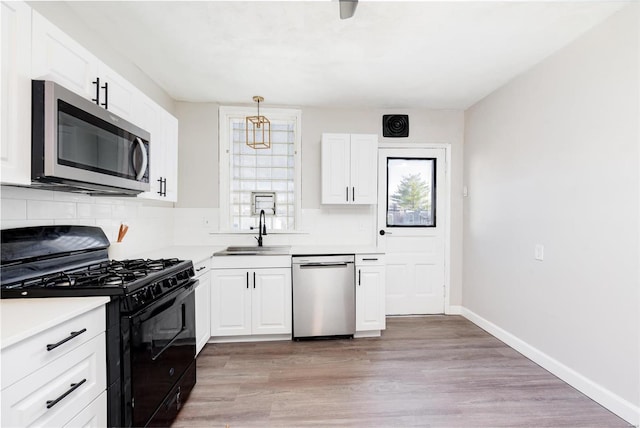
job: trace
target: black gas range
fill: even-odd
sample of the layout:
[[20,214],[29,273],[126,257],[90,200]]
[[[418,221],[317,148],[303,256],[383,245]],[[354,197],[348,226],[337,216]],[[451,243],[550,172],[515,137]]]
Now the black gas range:
[[194,289],[196,282],[192,262],[175,259],[140,259],[116,261],[108,259],[109,242],[101,228],[87,226],[39,226],[1,231],[1,265],[0,297],[5,298],[41,298],[99,296],[109,296],[111,300],[107,307],[107,373],[108,423],[110,427],[151,426],[169,426],[195,384],[195,312]]

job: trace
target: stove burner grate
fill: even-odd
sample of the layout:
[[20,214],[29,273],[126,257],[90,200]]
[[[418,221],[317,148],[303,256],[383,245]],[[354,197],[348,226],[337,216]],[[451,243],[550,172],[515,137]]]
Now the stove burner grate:
[[139,259],[116,261],[103,261],[86,266],[79,270],[64,271],[31,278],[12,284],[3,285],[4,289],[27,288],[58,288],[81,287],[122,287],[128,284],[181,262],[178,258],[153,260],[147,259]]

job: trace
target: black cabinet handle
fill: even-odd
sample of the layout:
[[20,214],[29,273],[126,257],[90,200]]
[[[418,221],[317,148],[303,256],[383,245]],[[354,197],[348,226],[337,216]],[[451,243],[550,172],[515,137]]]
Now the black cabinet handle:
[[70,389],[69,389],[64,393],[57,398],[53,400],[47,400],[46,405],[47,409],[49,409],[56,405],[56,404],[62,400],[86,382],[86,378],[84,379],[83,379],[79,382],[70,384]]
[[348,186],[345,188],[346,192],[346,200],[348,203]]
[[206,266],[203,266],[198,268],[194,271],[198,272],[206,268]]
[[377,258],[364,258],[361,260],[366,261],[376,261],[379,259]]
[[92,101],[96,103],[96,105],[100,105],[100,78],[96,76],[96,80],[92,82],[92,84],[96,85],[96,97],[91,99],[93,100]]
[[358,284],[360,287],[361,283],[361,271],[359,268],[358,273]]
[[62,340],[54,344],[48,344],[46,345],[47,351],[50,351],[69,341],[74,338],[87,331],[87,330],[88,329],[84,328],[82,330],[74,332],[71,332],[69,336]]
[[108,82],[105,82],[104,86],[102,86],[102,89],[104,89],[105,98],[105,102],[101,104],[107,111],[108,109]]
[[256,274],[257,273],[253,272],[253,287],[255,290],[256,286]]
[[352,187],[352,202],[355,202],[355,187]]
[[246,272],[246,288],[249,289],[249,272]]

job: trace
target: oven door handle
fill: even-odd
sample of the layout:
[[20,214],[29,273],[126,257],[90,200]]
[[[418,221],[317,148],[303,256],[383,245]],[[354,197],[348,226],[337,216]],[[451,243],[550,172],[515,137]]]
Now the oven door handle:
[[[181,306],[182,318],[182,325],[180,331],[167,343],[162,347],[159,352],[152,356],[152,361],[156,361],[166,350],[172,346],[172,345],[187,328],[186,325],[186,307],[183,303]],[[152,349],[155,348],[152,340]]]

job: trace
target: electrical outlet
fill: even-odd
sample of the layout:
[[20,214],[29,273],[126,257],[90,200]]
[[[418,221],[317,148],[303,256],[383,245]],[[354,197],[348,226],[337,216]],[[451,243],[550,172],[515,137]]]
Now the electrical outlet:
[[535,248],[535,252],[534,254],[535,260],[542,261],[544,260],[544,246],[541,244],[536,244]]

